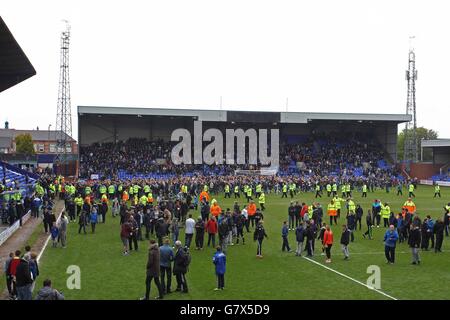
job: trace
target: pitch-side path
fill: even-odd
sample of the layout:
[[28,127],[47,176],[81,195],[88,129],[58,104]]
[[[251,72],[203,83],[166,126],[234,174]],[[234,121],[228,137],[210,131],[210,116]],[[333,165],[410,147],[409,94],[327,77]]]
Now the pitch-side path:
[[[49,234],[45,234],[43,229],[42,222],[42,218],[38,218],[38,219],[30,217],[28,221],[23,224],[22,228],[16,231],[0,248],[0,277],[4,277],[4,272],[3,268],[5,260],[8,258],[10,252],[13,252],[17,250],[21,250],[28,244],[31,246],[31,251],[38,253],[42,252],[47,239]],[[32,235],[36,228],[42,228],[42,232],[33,244],[28,243],[30,237]],[[58,215],[64,207],[64,201],[57,201],[54,210]],[[0,300],[8,299],[8,293],[6,288],[4,288],[3,292],[0,293]],[[37,287],[41,286],[38,282]]]

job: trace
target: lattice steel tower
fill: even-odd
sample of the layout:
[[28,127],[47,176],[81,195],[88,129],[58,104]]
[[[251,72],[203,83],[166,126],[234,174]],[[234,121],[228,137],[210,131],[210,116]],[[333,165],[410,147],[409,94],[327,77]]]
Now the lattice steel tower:
[[60,70],[59,83],[57,107],[56,128],[57,156],[55,159],[55,163],[62,168],[58,170],[60,174],[65,174],[65,169],[68,159],[67,155],[68,151],[66,145],[69,142],[67,138],[72,137],[71,99],[70,95],[69,62],[70,27],[70,26],[67,20],[63,20],[65,23],[65,30],[61,32],[60,59]]
[[403,161],[414,162],[418,162],[418,157],[417,135],[416,133],[417,129],[416,112],[416,102],[415,95],[416,91],[415,86],[415,82],[417,79],[417,71],[415,67],[415,54],[413,46],[412,47],[411,42],[414,37],[410,37],[410,43],[409,56],[408,69],[406,72],[406,78],[408,85],[407,98],[406,113],[412,115],[412,120],[406,123],[405,128],[404,153]]

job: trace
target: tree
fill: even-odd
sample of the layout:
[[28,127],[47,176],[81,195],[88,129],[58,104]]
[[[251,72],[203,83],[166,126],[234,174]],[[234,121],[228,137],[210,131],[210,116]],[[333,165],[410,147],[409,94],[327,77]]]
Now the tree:
[[21,154],[32,155],[35,153],[32,138],[33,137],[29,134],[22,134],[17,136],[16,136],[15,140],[16,146],[16,153]]
[[[417,148],[419,155],[419,159],[420,161],[421,140],[438,139],[438,134],[436,131],[422,127],[418,127],[416,131],[417,141]],[[403,160],[404,153],[405,127],[398,135],[397,144],[397,150],[398,160],[401,161]],[[426,162],[426,160],[431,160],[432,156],[432,150],[428,148],[423,150],[423,158]],[[412,129],[408,129],[408,135],[412,135]]]

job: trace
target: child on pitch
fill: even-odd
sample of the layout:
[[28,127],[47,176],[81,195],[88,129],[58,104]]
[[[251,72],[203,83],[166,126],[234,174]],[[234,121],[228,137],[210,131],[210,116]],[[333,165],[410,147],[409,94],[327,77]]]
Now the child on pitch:
[[51,233],[52,245],[55,249],[57,247],[58,241],[59,230],[55,224],[54,222],[51,228]]

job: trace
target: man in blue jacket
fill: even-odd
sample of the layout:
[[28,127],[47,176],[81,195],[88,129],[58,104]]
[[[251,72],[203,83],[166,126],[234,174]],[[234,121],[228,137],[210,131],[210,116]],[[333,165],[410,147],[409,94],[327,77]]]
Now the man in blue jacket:
[[216,252],[213,257],[213,262],[215,266],[215,270],[218,280],[218,286],[213,290],[223,290],[224,288],[224,277],[226,269],[226,256],[222,251],[221,247],[219,245]]
[[394,264],[395,260],[395,251],[396,243],[399,237],[397,232],[395,229],[394,225],[390,225],[384,236],[385,250],[385,254],[387,261],[388,264]]
[[[174,259],[174,253],[172,249],[169,244],[170,242],[168,238],[164,238],[164,244],[160,248],[160,271],[161,281],[160,281],[163,293],[167,294],[171,293],[171,288],[172,268],[172,262]],[[167,274],[167,283],[164,281]]]
[[289,231],[288,226],[286,221],[284,221],[282,229],[282,237],[283,241],[282,246],[282,250],[284,253],[285,249],[289,252],[291,252],[291,250],[288,241],[288,235]]

